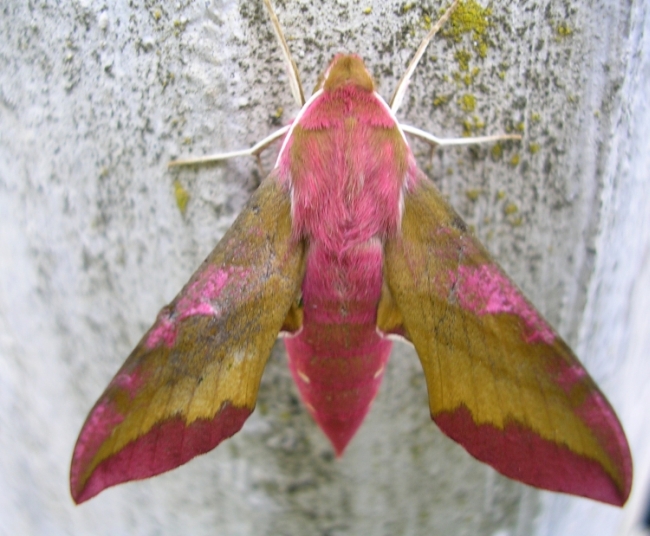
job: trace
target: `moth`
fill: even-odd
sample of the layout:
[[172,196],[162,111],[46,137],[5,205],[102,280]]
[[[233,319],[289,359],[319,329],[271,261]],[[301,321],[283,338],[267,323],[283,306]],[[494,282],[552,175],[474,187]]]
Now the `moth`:
[[291,372],[306,407],[340,456],[361,424],[380,385],[395,336],[414,345],[426,378],[431,416],[440,429],[474,456],[508,477],[542,488],[623,506],[631,489],[632,461],[624,432],[611,406],[571,350],[515,286],[417,166],[405,135],[414,135],[439,145],[461,143],[467,140],[443,140],[398,122],[396,116],[412,74],[430,39],[449,17],[457,0],[425,37],[388,103],[375,92],[373,80],[359,56],[339,54],[333,59],[312,96],[306,101],[293,59],[269,0],[264,0],[282,49],[294,95],[302,107],[294,121],[249,150],[206,157],[213,161],[245,154],[256,155],[272,142],[283,140],[277,162],[223,238],[178,295],[160,313],[92,409],[80,433],[72,459],[70,479],[72,497],[79,504],[115,484],[150,477],[172,469],[209,450],[237,432],[254,409],[263,370],[277,336],[283,334]]

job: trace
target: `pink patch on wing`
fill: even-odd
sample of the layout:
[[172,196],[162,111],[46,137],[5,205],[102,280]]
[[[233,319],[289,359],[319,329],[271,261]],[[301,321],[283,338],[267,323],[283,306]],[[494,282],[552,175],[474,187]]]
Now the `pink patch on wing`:
[[549,363],[547,367],[548,372],[552,379],[562,388],[565,393],[569,394],[573,388],[575,386],[581,383],[588,375],[585,369],[578,363],[568,364],[564,359],[558,359],[556,363]]
[[456,284],[456,293],[458,301],[461,307],[478,315],[507,313],[516,315],[523,320],[525,326],[524,335],[524,340],[529,343],[541,343],[552,344],[556,336],[552,329],[526,300],[521,293],[500,270],[495,264],[487,264],[477,267],[459,265]]
[[210,451],[222,441],[234,435],[241,427],[250,414],[250,410],[226,405],[217,414],[213,419],[198,420],[187,426],[180,417],[174,417],[157,425],[144,435],[133,441],[112,456],[104,460],[97,465],[81,488],[80,479],[105,438],[119,421],[107,421],[102,424],[102,437],[92,437],[92,442],[80,447],[83,437],[94,434],[85,427],[74,454],[71,472],[71,487],[74,500],[78,504],[91,498],[108,487],[128,481],[147,478],[173,469],[187,462],[196,456]]
[[145,345],[149,348],[154,348],[161,344],[171,347],[175,342],[179,323],[187,318],[198,315],[204,316],[217,315],[221,312],[215,301],[219,299],[228,281],[233,279],[241,285],[250,271],[244,268],[234,267],[223,268],[212,265],[208,265],[204,270],[196,275],[196,280],[191,282],[172,305],[162,310],[147,337]]
[[444,433],[459,443],[473,456],[479,460],[487,463],[506,476],[540,488],[582,496],[619,506],[624,503],[629,493],[631,477],[624,480],[623,489],[619,488],[613,477],[596,461],[575,453],[565,446],[556,444],[539,436],[531,430],[515,423],[508,423],[503,430],[489,424],[476,424],[467,408],[463,406],[454,411],[440,413],[433,418]]
[[174,345],[176,337],[176,324],[170,319],[169,312],[165,310],[166,311],[160,313],[158,318],[154,326],[150,331],[147,338],[146,345],[149,348],[154,348],[160,345],[161,343],[169,347]]
[[196,281],[190,284],[180,297],[176,304],[174,313],[177,322],[194,315],[211,315],[217,312],[212,303],[212,302],[218,298],[228,279],[234,268],[227,269],[219,268],[209,264],[204,271],[199,273]]
[[141,373],[137,370],[130,373],[123,372],[119,372],[111,382],[110,387],[117,387],[127,392],[131,398],[134,398],[137,392],[144,382]]

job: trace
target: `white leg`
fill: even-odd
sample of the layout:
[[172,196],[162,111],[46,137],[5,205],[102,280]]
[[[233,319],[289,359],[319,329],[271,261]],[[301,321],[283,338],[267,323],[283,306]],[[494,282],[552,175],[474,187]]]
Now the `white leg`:
[[173,167],[185,165],[191,165],[212,163],[242,156],[257,156],[271,144],[286,134],[290,128],[290,124],[276,131],[250,148],[241,150],[215,154],[192,158],[180,159],[169,162],[168,167]]
[[508,134],[474,137],[448,138],[440,138],[418,128],[407,125],[400,124],[400,128],[407,134],[417,137],[433,145],[440,146],[449,146],[472,145],[492,142],[506,140],[521,140],[522,136],[518,134]]

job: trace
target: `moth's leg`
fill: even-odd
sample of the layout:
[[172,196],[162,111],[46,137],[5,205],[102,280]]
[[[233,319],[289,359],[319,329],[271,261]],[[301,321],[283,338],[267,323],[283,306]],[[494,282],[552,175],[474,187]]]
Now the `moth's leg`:
[[269,0],[264,0],[264,3],[269,13],[273,28],[280,45],[282,52],[283,58],[288,75],[292,94],[299,107],[302,107],[305,103],[304,91],[301,83],[296,65],[292,57],[286,40],[283,33],[278,19]]
[[474,137],[448,138],[440,138],[420,129],[412,126],[400,124],[400,127],[404,133],[414,136],[425,141],[433,146],[450,146],[473,145],[508,140],[521,140],[522,136],[518,134],[506,134],[486,136]]
[[391,109],[395,114],[400,107],[411,78],[416,67],[431,40],[437,32],[444,24],[448,20],[452,13],[459,3],[459,0],[454,0],[453,4],[448,8],[427,34],[419,46],[413,58],[399,82],[389,103]]
[[276,131],[259,142],[250,148],[241,150],[207,155],[200,157],[179,159],[169,162],[168,167],[173,167],[187,165],[208,164],[242,156],[253,156],[257,157],[259,163],[259,154],[270,145],[285,135],[291,127],[291,125],[287,125]]

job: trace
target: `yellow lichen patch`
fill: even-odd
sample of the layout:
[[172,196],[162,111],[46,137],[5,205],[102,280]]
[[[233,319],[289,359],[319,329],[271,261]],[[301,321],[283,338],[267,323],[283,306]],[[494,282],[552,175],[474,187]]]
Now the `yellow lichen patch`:
[[531,154],[535,154],[539,152],[540,146],[538,143],[530,143],[528,149],[530,153]]
[[503,155],[503,148],[501,144],[500,143],[496,143],[491,149],[491,154],[493,159],[495,160],[499,160]]
[[465,191],[465,194],[468,199],[473,202],[477,201],[481,193],[481,189],[469,189]]
[[159,9],[155,9],[153,12],[153,16],[155,21],[159,21],[161,19],[162,15],[162,11]]
[[404,4],[402,7],[402,12],[405,13],[406,13],[412,9],[417,4],[414,2],[409,2],[411,3]]
[[180,19],[175,19],[173,22],[173,26],[175,30],[175,35],[179,35],[182,30],[183,32],[186,28],[188,23],[188,20],[184,18]]
[[519,132],[524,132],[525,128],[525,126],[524,122],[520,122],[515,125],[515,130],[517,130]]
[[479,3],[474,0],[469,0],[460,3],[456,9],[452,14],[450,19],[449,28],[443,32],[443,35],[452,39],[456,42],[459,42],[464,34],[471,33],[472,40],[477,53],[480,57],[484,58],[487,53],[487,44],[486,33],[491,24],[489,18],[492,13],[491,8],[483,8]]
[[572,35],[573,31],[569,25],[565,22],[561,22],[559,23],[558,23],[555,29],[558,37],[567,37]]
[[433,104],[436,108],[445,104],[449,101],[450,97],[449,95],[440,95],[433,98]]
[[467,72],[463,73],[460,71],[454,72],[453,75],[454,80],[458,83],[463,83],[468,88],[474,81],[474,80],[480,71],[479,67],[474,67],[471,72]]
[[370,15],[372,11],[372,7],[370,6],[368,7],[367,7],[362,10],[363,14]]
[[187,205],[190,198],[189,192],[184,188],[179,180],[174,180],[174,193],[177,205],[182,215],[184,215],[186,211]]
[[510,160],[510,165],[514,166],[513,167],[518,165],[520,161],[520,157],[519,154],[514,154]]
[[471,69],[470,62],[473,54],[479,58],[486,58],[488,46],[487,35],[487,30],[492,24],[489,18],[492,12],[491,8],[484,8],[474,0],[466,0],[465,2],[461,2],[451,16],[447,28],[442,30],[441,34],[459,44],[465,34],[470,34],[471,42],[471,49],[464,48],[457,51],[454,56],[459,68],[458,72],[453,73],[453,77],[456,82],[461,83],[468,87],[472,83],[479,72],[478,68]]
[[541,116],[539,113],[535,112],[531,114],[531,122],[535,123],[539,123],[541,120]]
[[499,190],[498,192],[497,190],[496,198],[497,200],[501,200],[505,198],[505,192],[501,190]]
[[275,112],[271,114],[271,119],[275,121],[280,120],[284,112],[284,108],[280,106],[278,106],[275,111]]
[[460,71],[469,71],[469,62],[471,59],[471,54],[467,49],[462,49],[455,52],[454,58],[458,63]]
[[450,37],[457,41],[460,41],[461,36],[466,33],[472,32],[474,38],[478,39],[484,36],[490,24],[488,18],[492,13],[491,8],[483,8],[479,3],[474,0],[468,0],[464,2],[461,2],[452,14],[450,20],[450,29],[445,31],[445,35]]
[[473,112],[476,107],[476,98],[471,94],[465,94],[460,98],[458,102],[462,110],[466,112]]
[[509,220],[510,225],[513,227],[520,227],[523,223],[523,218],[520,216],[519,216]]
[[511,203],[506,204],[504,208],[504,214],[509,215],[507,216],[514,214],[518,212],[518,208],[517,205],[511,202]]
[[466,118],[462,123],[463,127],[463,137],[470,137],[474,133],[484,128],[486,124],[476,116],[473,116],[471,120]]

